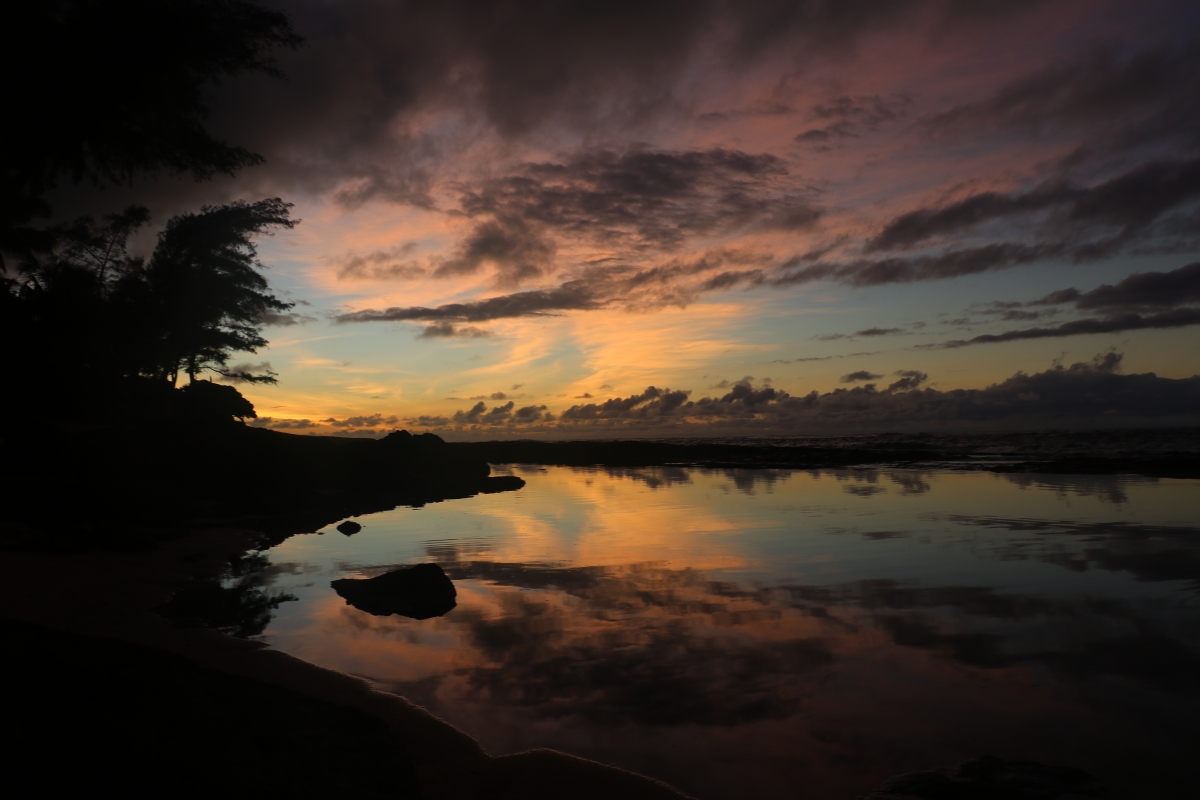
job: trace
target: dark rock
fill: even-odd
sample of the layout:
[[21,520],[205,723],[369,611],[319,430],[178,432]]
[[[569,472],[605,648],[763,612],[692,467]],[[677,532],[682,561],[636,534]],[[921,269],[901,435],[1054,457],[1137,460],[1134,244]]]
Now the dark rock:
[[858,800],[1058,800],[1062,798],[1102,797],[1099,780],[1082,770],[1024,761],[1006,761],[990,756],[984,756],[963,763],[954,768],[912,773],[890,778],[874,792],[861,796]]
[[350,536],[361,531],[362,527],[360,524],[351,520],[346,520],[337,526],[337,530],[346,536]]
[[446,614],[456,606],[456,591],[453,583],[438,564],[425,563],[395,570],[371,579],[342,579],[331,582],[332,588],[351,605],[358,609],[377,616],[399,615],[416,619],[425,619]]

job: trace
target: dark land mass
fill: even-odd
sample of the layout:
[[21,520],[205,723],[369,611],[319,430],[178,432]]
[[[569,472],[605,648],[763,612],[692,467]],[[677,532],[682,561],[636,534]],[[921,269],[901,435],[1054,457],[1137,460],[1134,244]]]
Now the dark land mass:
[[571,466],[640,467],[666,465],[684,465],[723,468],[813,469],[882,466],[1073,474],[1134,474],[1157,477],[1200,478],[1200,428],[1088,431],[1053,431],[987,434],[882,434],[870,436],[713,439],[561,441],[520,440],[449,444],[449,450],[494,464],[511,463]]
[[400,798],[421,798],[412,764],[384,721],[360,710],[323,701],[279,686],[202,667],[176,654],[110,638],[91,636],[0,618],[0,633],[14,657],[4,659],[0,672],[9,691],[5,706],[5,724],[9,731],[3,757],[8,775],[26,775],[24,797],[88,796],[115,791],[123,796],[217,797],[222,796]]
[[347,517],[385,510],[520,488],[525,482],[513,476],[489,477],[490,466],[477,455],[452,449],[436,435],[395,432],[380,440],[294,435],[223,422],[170,428],[101,428],[76,432],[22,433],[6,437],[0,447],[0,460],[7,474],[0,491],[4,522],[19,524],[6,530],[1,546],[8,548],[138,550],[196,527],[228,526],[262,531],[267,546],[296,533],[310,532]]

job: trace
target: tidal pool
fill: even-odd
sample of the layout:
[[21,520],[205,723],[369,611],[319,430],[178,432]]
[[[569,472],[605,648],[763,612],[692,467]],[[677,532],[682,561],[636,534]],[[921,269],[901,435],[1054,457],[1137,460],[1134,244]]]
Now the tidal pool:
[[[981,754],[1079,767],[1102,778],[1111,797],[1184,797],[1195,787],[1192,765],[1200,746],[1200,481],[1114,477],[877,470],[810,471],[518,467],[496,467],[527,479],[523,490],[358,517],[364,529],[348,538],[330,526],[318,535],[295,536],[267,552],[269,587],[299,598],[280,605],[263,636],[270,645],[408,697],[476,738],[493,756],[547,746],[654,776],[700,798],[852,798],[897,773],[952,765]],[[455,582],[458,606],[443,616],[420,620],[359,612],[329,588],[333,579],[372,576],[420,562],[437,562]]]

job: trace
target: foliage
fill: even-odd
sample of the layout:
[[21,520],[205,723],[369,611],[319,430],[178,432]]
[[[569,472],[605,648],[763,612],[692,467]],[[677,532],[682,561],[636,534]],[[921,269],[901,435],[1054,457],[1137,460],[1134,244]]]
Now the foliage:
[[270,53],[281,47],[295,47],[301,42],[284,14],[245,0],[29,0],[6,4],[0,15],[0,24],[10,35],[0,53],[3,75],[21,77],[6,82],[4,105],[11,122],[0,133],[0,251],[25,254],[48,246],[47,232],[27,228],[28,221],[51,213],[44,196],[61,178],[97,183],[130,183],[138,173],[189,173],[201,180],[261,162],[261,155],[217,139],[205,127],[207,91],[222,79],[244,73],[280,74]]
[[[253,203],[237,202],[175,217],[167,223],[148,262],[130,256],[126,249],[130,236],[149,219],[145,209],[135,206],[97,221],[85,217],[54,231],[60,246],[46,258],[25,258],[3,299],[7,307],[4,323],[23,344],[6,350],[5,370],[41,395],[41,403],[71,393],[71,383],[85,383],[92,392],[129,397],[132,379],[145,378],[174,387],[181,372],[195,382],[204,370],[250,382],[275,383],[274,374],[230,373],[225,367],[234,352],[253,352],[267,343],[261,332],[263,315],[292,307],[271,293],[252,237],[278,227],[291,228],[290,205],[276,198]],[[234,417],[254,417],[253,407],[234,389],[201,381],[207,388],[197,387],[179,406],[188,418]]]
[[[254,352],[267,343],[259,331],[263,313],[285,311],[293,306],[269,293],[251,236],[273,227],[292,228],[296,223],[288,218],[291,205],[274,198],[253,203],[238,202],[218,207],[206,207],[198,214],[187,214],[173,218],[164,229],[146,270],[146,281],[159,313],[155,362],[142,365],[143,373],[172,380],[182,369],[193,381],[203,368],[223,374],[230,355],[235,352]],[[238,376],[253,382],[274,382],[273,376]]]

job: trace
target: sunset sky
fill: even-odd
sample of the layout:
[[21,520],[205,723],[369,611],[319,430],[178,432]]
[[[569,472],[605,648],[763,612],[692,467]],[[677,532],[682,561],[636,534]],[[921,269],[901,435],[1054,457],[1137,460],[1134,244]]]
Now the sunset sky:
[[287,79],[230,79],[212,97],[212,131],[266,156],[266,164],[211,183],[164,179],[102,194],[112,210],[134,200],[150,206],[156,224],[202,204],[281,196],[303,223],[260,244],[273,287],[298,305],[266,330],[271,347],[243,360],[278,372],[278,386],[240,386],[267,428],[374,436],[398,427],[456,438],[616,436],[775,435],[882,430],[1195,421],[1200,330],[1200,4],[1179,2],[806,2],[404,3],[278,1],[307,43],[278,59]]

